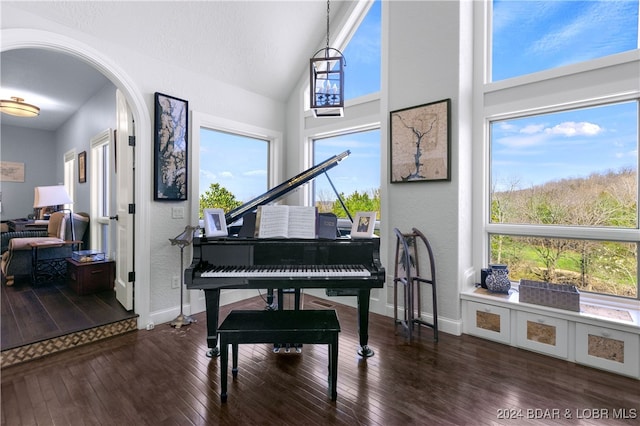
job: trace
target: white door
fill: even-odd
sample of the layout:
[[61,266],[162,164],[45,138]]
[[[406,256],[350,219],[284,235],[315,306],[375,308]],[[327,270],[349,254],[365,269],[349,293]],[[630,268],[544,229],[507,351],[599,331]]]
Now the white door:
[[116,210],[116,276],[115,288],[117,300],[128,310],[134,310],[133,297],[134,281],[129,279],[129,274],[134,272],[134,262],[133,264],[135,246],[134,233],[134,215],[129,212],[129,206],[134,204],[134,176],[135,156],[134,147],[129,145],[129,137],[135,134],[134,124],[130,110],[123,94],[117,89],[116,97],[117,109],[116,118],[117,122],[116,139],[116,188],[117,193]]

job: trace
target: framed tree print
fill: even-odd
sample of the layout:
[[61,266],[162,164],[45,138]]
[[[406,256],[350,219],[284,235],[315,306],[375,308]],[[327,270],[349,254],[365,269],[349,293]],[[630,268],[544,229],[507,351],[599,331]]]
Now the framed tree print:
[[154,200],[160,201],[165,200],[175,200],[180,201],[187,200],[188,166],[187,162],[188,126],[188,101],[155,92],[154,162]]
[[451,181],[450,136],[450,98],[440,101],[390,112],[390,169],[391,183],[426,181]]

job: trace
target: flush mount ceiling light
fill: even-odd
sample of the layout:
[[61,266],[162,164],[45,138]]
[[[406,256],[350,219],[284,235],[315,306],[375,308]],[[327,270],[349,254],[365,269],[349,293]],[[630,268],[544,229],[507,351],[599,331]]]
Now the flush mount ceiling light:
[[344,108],[344,68],[346,65],[346,61],[342,53],[337,49],[329,47],[329,24],[330,4],[327,0],[327,28],[326,47],[317,51],[310,60],[310,104],[310,108],[313,110],[316,117],[342,117]]
[[11,100],[5,100],[7,99],[0,100],[0,111],[7,114],[20,117],[34,117],[38,116],[40,112],[40,108],[34,105],[29,104],[25,103],[23,98],[18,97],[11,97]]

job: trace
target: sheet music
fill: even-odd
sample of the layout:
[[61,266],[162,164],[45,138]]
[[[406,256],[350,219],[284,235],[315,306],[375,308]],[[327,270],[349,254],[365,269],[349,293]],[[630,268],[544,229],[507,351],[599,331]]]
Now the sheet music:
[[315,207],[299,206],[289,206],[288,229],[288,238],[315,238],[316,234],[316,211]]
[[268,205],[269,206],[259,206],[256,221],[256,237],[261,238],[307,238],[311,239],[315,238],[316,230],[316,207],[296,206]]
[[282,208],[287,206],[260,206],[257,211],[256,224],[256,236],[259,238],[266,238],[281,237],[286,238],[288,233],[288,209]]

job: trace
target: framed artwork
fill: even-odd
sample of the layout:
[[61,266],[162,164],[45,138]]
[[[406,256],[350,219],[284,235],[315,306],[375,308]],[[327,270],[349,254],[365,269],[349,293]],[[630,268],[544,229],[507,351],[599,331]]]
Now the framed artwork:
[[226,236],[228,235],[225,218],[225,214],[223,209],[217,208],[211,208],[207,209],[204,209],[203,214],[204,214],[205,234],[206,237]]
[[390,112],[390,139],[391,143],[390,156],[390,169],[391,183],[426,181],[451,181],[450,134],[450,98],[440,101]]
[[376,216],[376,212],[357,212],[354,220],[352,225],[351,234],[351,238],[371,238],[373,235],[375,227]]
[[86,183],[86,151],[84,151],[78,154],[78,179],[79,183]]
[[25,164],[20,162],[0,161],[0,182],[25,182]]
[[180,201],[187,200],[188,167],[187,160],[188,126],[188,101],[155,92],[155,101],[154,154],[154,200],[158,201],[167,200],[176,200]]

